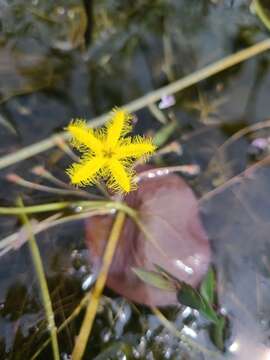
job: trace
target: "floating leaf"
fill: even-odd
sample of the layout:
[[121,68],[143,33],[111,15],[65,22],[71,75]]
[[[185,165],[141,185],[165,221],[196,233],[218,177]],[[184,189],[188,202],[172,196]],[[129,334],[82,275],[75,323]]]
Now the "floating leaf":
[[[210,249],[208,240],[200,221],[197,208],[197,201],[191,189],[181,177],[174,174],[159,176],[149,169],[149,176],[143,177],[140,181],[137,189],[124,198],[127,204],[136,210],[141,224],[140,228],[129,218],[127,218],[117,248],[107,281],[107,286],[131,300],[140,303],[153,306],[162,306],[177,303],[176,292],[166,291],[148,285],[140,280],[131,268],[139,268],[148,271],[156,271],[155,263],[176,278],[193,286],[197,286],[207,271],[210,259]],[[112,223],[113,216],[98,216],[87,219],[86,228],[86,239],[90,252],[91,260],[95,266],[99,267]]]

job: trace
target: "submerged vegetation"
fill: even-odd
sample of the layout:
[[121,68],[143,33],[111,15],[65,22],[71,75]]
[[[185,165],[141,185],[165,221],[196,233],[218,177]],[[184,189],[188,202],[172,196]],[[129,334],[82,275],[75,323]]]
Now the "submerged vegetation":
[[0,103],[1,171],[0,203],[1,225],[0,256],[1,301],[0,312],[0,359],[91,359],[98,360],[207,359],[266,360],[270,353],[269,333],[270,275],[269,216],[270,203],[269,180],[270,135],[269,108],[269,6],[265,0],[242,1],[140,0],[135,3],[119,1],[34,1],[28,7],[23,0],[0,1]]

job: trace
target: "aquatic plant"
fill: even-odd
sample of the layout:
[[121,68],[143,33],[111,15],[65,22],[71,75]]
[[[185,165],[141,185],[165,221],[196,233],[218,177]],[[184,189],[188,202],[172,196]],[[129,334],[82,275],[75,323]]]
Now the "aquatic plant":
[[131,115],[123,109],[114,109],[111,118],[103,129],[95,130],[88,128],[85,121],[78,119],[70,123],[66,130],[72,135],[71,144],[84,154],[79,162],[72,165],[67,171],[73,184],[82,186],[95,183],[101,178],[107,179],[107,184],[109,188],[115,191],[129,192],[137,187],[134,181],[134,172],[132,168],[133,161],[141,158],[145,159],[154,152],[155,147],[151,139],[139,136],[133,138],[125,136],[132,130]]
[[[13,173],[4,178],[15,184],[32,190],[45,191],[60,196],[60,199],[50,198],[51,204],[36,204],[35,198],[23,196],[26,204],[29,206],[6,209],[2,203],[0,211],[2,214],[16,215],[16,216],[30,214],[31,217],[29,217],[30,231],[26,231],[26,226],[22,226],[17,233],[8,235],[0,244],[0,256],[19,249],[27,240],[29,236],[30,240],[29,245],[34,235],[49,228],[63,223],[68,224],[71,220],[86,218],[86,230],[88,245],[91,251],[91,258],[93,258],[93,247],[99,248],[100,252],[95,255],[101,265],[104,263],[107,271],[104,272],[102,267],[99,270],[97,282],[100,284],[99,279],[103,279],[103,286],[105,281],[107,285],[112,287],[110,281],[116,279],[114,270],[119,271],[122,268],[123,272],[120,274],[131,280],[130,283],[126,282],[126,278],[123,283],[115,281],[115,290],[127,297],[129,295],[123,291],[127,291],[129,284],[131,289],[129,299],[145,303],[150,300],[156,301],[156,305],[159,298],[164,300],[164,295],[167,295],[163,288],[156,297],[151,295],[151,282],[146,289],[147,296],[136,299],[133,296],[139,297],[138,284],[142,287],[145,286],[132,270],[136,270],[138,275],[138,268],[131,269],[132,266],[144,266],[140,270],[150,273],[151,277],[156,270],[146,270],[152,267],[154,259],[163,258],[164,261],[154,261],[162,265],[168,270],[172,270],[173,276],[182,278],[180,273],[175,272],[176,265],[173,261],[173,257],[178,258],[178,252],[182,256],[184,252],[180,247],[188,245],[184,242],[186,233],[184,233],[178,249],[176,249],[171,244],[177,240],[176,234],[178,230],[180,236],[180,223],[175,223],[175,219],[179,220],[189,214],[193,217],[182,198],[180,199],[180,191],[179,196],[176,196],[177,189],[170,186],[165,186],[168,182],[167,176],[159,178],[162,183],[164,181],[164,194],[160,194],[159,190],[154,192],[152,186],[152,178],[143,180],[149,185],[148,192],[143,193],[144,183],[140,182],[137,191],[122,197],[123,202],[104,201],[98,194],[79,189],[76,187],[81,185],[88,185],[88,178],[86,182],[73,184],[77,185],[75,188],[73,186],[55,178],[54,167],[58,161],[58,156],[61,158],[63,154],[71,154],[71,149],[66,150],[69,147],[64,143],[67,138],[66,133],[52,135],[49,138],[17,151],[9,153],[0,159],[0,169],[28,158],[33,158],[33,156],[58,146],[61,150],[57,149],[53,154],[48,153],[49,159],[53,159],[53,161],[48,161],[44,165],[54,173],[43,172],[38,180],[48,182],[53,186],[48,186],[26,180]],[[233,321],[233,329],[234,330],[233,343],[224,344],[227,346],[224,348],[229,351],[225,356],[230,358],[237,356],[243,358],[261,359],[266,357],[266,351],[269,351],[265,348],[262,349],[265,352],[260,356],[254,354],[258,350],[258,342],[262,340],[264,345],[267,342],[263,338],[261,318],[264,317],[267,319],[267,296],[264,294],[267,293],[267,279],[269,278],[269,251],[267,251],[267,239],[264,240],[264,237],[267,238],[268,231],[262,225],[268,226],[266,191],[269,187],[262,187],[259,181],[255,190],[255,186],[251,188],[254,179],[248,179],[248,186],[241,177],[241,189],[239,188],[234,199],[235,183],[231,192],[233,195],[230,199],[230,189],[223,195],[223,190],[218,194],[218,190],[205,195],[208,200],[203,199],[201,202],[203,212],[209,212],[206,214],[211,227],[208,227],[208,235],[213,246],[213,261],[215,265],[216,273],[219,276],[215,279],[208,274],[206,278],[209,281],[203,280],[200,290],[192,288],[195,287],[201,279],[198,277],[198,282],[191,281],[192,286],[181,282],[180,286],[181,293],[178,294],[178,302],[200,311],[209,320],[212,321],[212,325],[218,325],[218,334],[222,333],[220,324],[223,324],[217,320],[211,309],[213,309],[220,316],[217,299],[212,300],[215,292],[221,300],[222,311],[226,310]],[[142,97],[125,105],[125,109],[133,112],[147,107],[162,126],[154,136],[154,143],[160,147],[168,142],[163,140],[165,136],[167,140],[171,136],[180,149],[183,146],[184,156],[180,161],[188,160],[201,165],[201,168],[212,186],[215,187],[218,183],[217,176],[203,166],[214,156],[214,163],[211,160],[210,165],[213,163],[219,166],[213,167],[215,172],[222,173],[227,164],[227,158],[224,161],[225,149],[248,133],[252,138],[260,126],[263,129],[269,127],[269,122],[259,122],[243,129],[241,127],[240,132],[233,135],[216,153],[216,145],[205,158],[201,159],[201,155],[205,150],[196,142],[196,156],[185,157],[191,151],[193,154],[192,146],[186,143],[187,137],[190,139],[192,137],[196,139],[197,131],[190,132],[190,128],[185,132],[185,121],[182,123],[182,99],[177,97],[176,108],[167,110],[167,106],[172,106],[173,102],[165,103],[168,100],[167,97],[173,94],[207,79],[234,65],[243,63],[246,60],[269,49],[270,43],[269,39],[263,41],[222,59],[202,69],[200,68],[183,78],[177,80],[177,71],[174,73],[175,70],[181,69],[181,73],[186,73],[185,67],[182,70],[179,60],[180,58],[178,53],[170,50],[178,50],[174,40],[177,36],[175,36],[180,29],[182,35],[182,28],[176,29],[177,33],[175,33],[175,22],[166,21],[166,17],[164,17],[164,29],[173,29],[173,32],[164,31],[164,65],[160,56],[158,62],[162,63],[162,72],[168,76],[168,85],[159,89],[153,89],[152,93],[144,94]],[[103,301],[108,300],[113,304],[115,312],[113,312],[114,320],[107,328],[112,330],[111,333],[118,332],[108,338],[109,344],[100,330],[99,321],[104,332],[107,325],[103,315],[111,307],[108,301],[103,308],[102,319],[99,313],[94,332],[84,333],[84,337],[88,337],[89,334],[92,335],[89,348],[87,350],[87,357],[97,356],[95,359],[101,359],[101,358],[120,358],[123,353],[123,357],[130,358],[134,355],[138,344],[143,345],[143,352],[137,352],[136,357],[148,358],[148,357],[158,358],[165,357],[165,351],[160,346],[160,340],[162,336],[159,336],[161,333],[152,331],[149,325],[152,321],[144,321],[142,312],[139,316],[141,325],[143,323],[143,328],[134,328],[134,313],[130,322],[132,323],[132,332],[131,335],[134,344],[130,345],[126,336],[131,329],[127,325],[125,331],[120,331],[120,333],[114,329],[120,329],[117,322],[122,317],[120,311],[115,305],[118,304],[119,299],[126,307],[127,304],[125,299],[108,298],[105,296],[98,298],[95,297],[97,293],[94,286],[91,290],[91,299],[88,293],[81,303],[80,307],[69,316],[69,311],[60,319],[58,312],[64,312],[64,305],[58,306],[58,301],[56,302],[54,286],[51,286],[50,273],[48,273],[49,288],[52,296],[52,309],[56,316],[57,333],[66,328],[82,309],[93,299],[96,304],[103,305]],[[118,63],[118,58],[122,63],[119,62],[121,71],[124,67],[122,62],[124,59],[122,49],[126,48],[125,44],[131,44],[127,47],[134,46],[134,41],[128,41],[134,39],[134,26],[128,26],[128,29],[122,34],[122,29],[127,27],[122,27],[119,15],[124,13],[117,5],[115,15],[117,23],[119,23],[121,31],[119,37],[116,36],[119,35],[113,31],[116,27],[110,26],[107,16],[100,17],[101,13],[96,11],[98,23],[102,23],[102,19],[106,19],[106,29],[109,29],[108,33],[109,37],[103,37],[103,43],[100,44],[98,40],[90,50],[89,53],[83,55],[88,67],[88,60],[91,64],[97,64],[98,73],[100,65],[104,71],[106,84],[113,83],[114,78],[108,77],[107,65],[114,67],[114,63]],[[19,73],[19,79],[22,79],[22,88],[10,89],[9,82],[6,81],[6,66],[2,66],[5,75],[4,79],[3,95],[1,101],[4,102],[20,95],[28,95],[50,85],[51,87],[55,85],[55,79],[57,80],[59,76],[58,70],[56,72],[53,60],[56,60],[57,53],[44,51],[46,57],[44,64],[46,63],[50,76],[43,79],[42,84],[34,80],[40,77],[37,73],[37,66],[33,66],[33,61],[36,63],[36,57],[28,56],[27,48],[25,52],[27,56],[23,58],[23,63],[27,64],[22,66],[22,56],[24,52],[10,52],[11,65],[15,62],[16,66],[10,67],[15,70],[10,74]],[[205,349],[198,346],[201,338],[200,321],[191,323],[185,320],[181,329],[182,324],[179,319],[182,314],[179,312],[174,326],[174,318],[172,320],[170,314],[167,314],[169,320],[165,319],[163,314],[154,308],[145,311],[153,312],[165,327],[176,337],[180,338],[176,347],[179,352],[177,355],[173,349],[172,344],[168,344],[168,337],[166,335],[163,340],[165,345],[166,357],[196,358],[192,352],[193,347],[204,354],[205,358],[215,358],[206,353]],[[21,321],[16,322],[11,338],[8,330],[5,336],[7,338],[6,344],[11,344],[9,349],[2,350],[2,346],[0,346],[0,358],[10,355],[29,358],[32,352],[35,351],[36,346],[32,339],[38,339],[44,328],[39,324],[31,329],[29,335],[24,336],[27,333],[28,320],[22,313],[19,316]],[[63,19],[63,16],[71,18],[67,27],[64,26],[63,29],[68,29],[68,41],[54,41],[53,37],[48,37],[53,49],[61,49],[61,59],[65,61],[62,69],[69,69],[69,66],[66,66],[66,60],[69,59],[68,46],[71,44],[70,48],[75,48],[84,41],[84,26],[86,26],[83,13],[82,19],[79,13],[79,7],[73,7],[63,14],[63,7],[56,8],[61,11],[57,11],[58,16],[57,19]],[[118,96],[124,85],[124,91],[127,87],[126,81],[124,82],[120,79],[120,84],[116,81],[113,88],[116,92],[112,92],[115,95],[111,101],[104,100],[105,106],[103,106],[103,97],[106,98],[108,93],[102,91],[102,106],[100,107],[96,97],[94,99],[97,104],[93,108],[94,112],[99,113],[100,108],[106,108],[106,104],[116,101],[123,102],[130,99],[129,95],[127,97]],[[109,185],[116,182],[116,187],[112,186],[112,191],[116,189],[122,192],[130,192],[123,189],[118,181],[117,183],[108,166],[104,172],[102,167],[93,176],[89,183],[93,184],[104,178]],[[77,336],[78,328],[75,328],[78,318],[73,327],[73,330],[68,329],[69,338],[72,340],[69,347],[59,338],[61,356],[69,358],[75,339],[75,331]],[[45,13],[44,11],[39,11],[38,5],[33,6],[29,10],[32,16],[39,18],[41,21],[52,25],[57,16],[53,13],[47,19],[43,16]],[[154,66],[157,63],[147,56],[152,53],[147,51],[146,60],[149,60],[149,68],[154,70],[153,85],[161,84],[159,67]],[[136,186],[133,175],[132,164],[126,167],[126,160],[120,162],[129,177],[129,185],[131,190]],[[224,89],[226,94],[231,94],[230,88],[226,86],[226,81],[223,82],[228,76],[219,78],[215,88],[221,96]],[[54,326],[51,326],[53,315],[49,316],[46,324],[46,320],[44,321],[44,327],[47,336],[50,331],[50,339],[53,341]],[[94,128],[103,124],[107,120],[108,113],[91,120],[90,126]],[[114,259],[111,265],[110,261],[106,263],[103,251],[109,242],[116,251],[107,252],[110,258],[114,256]],[[211,96],[217,93],[214,91],[214,87],[204,87],[204,83],[201,88],[199,85],[199,92],[205,93],[210,100]],[[86,152],[91,152],[91,156],[96,157],[95,153],[91,147],[85,147],[82,145],[75,146],[79,151],[82,150],[82,158],[85,158]],[[46,266],[51,261],[52,255],[55,255],[51,249],[51,238],[50,243],[50,256],[43,255],[43,243],[41,248],[41,255],[44,256],[43,260],[47,270],[52,269]],[[116,39],[121,39],[121,46],[117,47],[117,51],[111,45],[109,51],[104,46],[104,39],[109,45]],[[145,13],[145,7],[140,3],[137,8],[132,12],[132,18],[128,25],[131,25],[132,19],[138,18],[137,9]],[[187,234],[191,236],[191,242],[196,241],[191,225],[188,222],[184,225],[187,229]],[[95,231],[98,233],[99,231],[107,232],[107,235],[98,242],[98,234],[94,234],[96,237],[94,240],[89,237]],[[185,328],[188,327],[188,331],[195,328],[199,338],[192,341],[192,334],[185,334]],[[200,194],[205,192],[204,179],[199,179],[199,190],[195,183],[195,187]],[[157,156],[155,159],[158,166],[168,166],[167,160]],[[29,355],[25,355],[17,338],[21,337],[25,343]],[[168,209],[174,206],[179,209],[178,218],[170,216],[171,213]],[[242,47],[242,30],[236,34],[237,46]],[[21,107],[21,105],[25,105],[24,98],[22,98],[22,102],[19,101],[21,114],[26,114],[26,110],[28,110],[28,100],[27,107]],[[9,314],[8,307],[11,301],[8,299],[2,304],[6,306],[5,311],[2,311],[2,316]],[[4,260],[2,266],[4,270],[4,278],[7,278],[10,266],[7,267]],[[183,95],[184,104],[186,99],[193,101],[192,93]],[[215,342],[222,351],[225,345],[221,342],[220,346],[220,335]],[[45,347],[43,344],[33,356],[33,359],[37,357]],[[235,21],[232,19],[230,35],[232,39],[234,31]],[[253,43],[251,35],[247,35],[245,26],[245,44],[248,36],[248,43]],[[207,127],[212,124],[206,122],[204,118],[198,120],[205,125],[207,131],[210,129]],[[257,73],[258,79],[253,83],[258,84],[263,77],[259,70]],[[158,155],[165,154],[169,147],[161,148]],[[77,238],[79,238],[76,232],[76,237],[71,239],[71,245],[74,247]],[[21,331],[20,322],[25,326],[23,329],[23,336],[17,336]],[[233,174],[228,175],[229,171],[225,171],[224,182]],[[19,301],[22,305],[19,306],[23,309],[27,307],[22,299]],[[185,46],[179,46],[181,59]],[[8,192],[7,203],[10,204],[12,202],[12,198]],[[4,319],[4,326],[9,328],[8,318]],[[96,226],[91,226],[91,220],[89,218],[94,215],[92,225],[96,220]],[[127,285],[121,293],[119,284]],[[185,343],[191,346],[182,353]],[[165,197],[166,192],[171,193],[171,200]],[[50,211],[57,212],[47,218],[46,215]],[[75,65],[75,72],[77,67],[75,62],[71,61],[73,71]],[[82,104],[85,105],[85,97],[80,94],[80,99],[83,99]],[[261,0],[252,2],[260,4],[267,3]],[[260,12],[256,11],[262,21],[265,21]],[[198,67],[200,63],[200,55],[196,54],[196,59],[198,59]],[[76,108],[81,107],[81,102],[76,101]],[[220,130],[222,122],[214,124]],[[82,165],[82,160],[70,168]],[[76,196],[89,201],[77,201]],[[196,317],[197,311],[191,312],[191,317]],[[179,138],[175,129],[179,129],[181,125],[181,133],[179,132]],[[204,204],[211,199],[210,208]],[[69,301],[61,294],[61,303],[63,298],[65,302]],[[265,274],[260,273],[260,267],[263,267]],[[214,6],[218,8],[217,4],[212,4],[212,9],[214,14]],[[137,78],[132,71],[132,81]],[[208,141],[203,128],[203,138]],[[133,163],[136,158],[126,158]],[[251,208],[253,201],[256,203],[256,208]],[[235,298],[239,302],[239,309],[237,309]],[[10,37],[10,26],[6,27],[9,30],[9,36],[13,42],[13,37]],[[87,130],[86,123],[82,121],[83,127]],[[145,73],[138,68],[140,76]],[[51,104],[46,104],[46,108],[51,109]],[[195,205],[195,216],[197,211],[197,200]],[[128,325],[128,320],[123,321],[122,324]],[[52,113],[58,118],[57,110]],[[156,44],[156,41],[152,41],[152,37],[147,36],[151,39],[151,43]],[[156,104],[161,99],[162,104],[159,103],[159,109]],[[269,177],[265,175],[265,185]],[[172,292],[169,295],[175,298],[175,294]],[[254,318],[248,315],[253,311]],[[264,194],[260,200],[257,195]],[[90,201],[94,199],[101,199],[102,201]],[[191,24],[194,22],[188,18],[188,22]],[[73,95],[73,86],[69,87]],[[19,268],[19,277],[23,271]],[[102,287],[99,288],[99,294],[102,293]],[[136,307],[136,313],[142,308]],[[102,14],[104,5],[101,1]],[[36,94],[43,99],[43,94]],[[92,131],[99,136],[99,131]],[[170,240],[172,233],[175,240]],[[204,47],[200,44],[199,48],[204,50]],[[27,27],[31,30],[32,26],[29,27],[27,19]],[[147,336],[144,334],[144,330],[147,329]],[[159,16],[158,16],[158,27],[160,26]],[[245,17],[245,25],[249,20]],[[263,63],[266,70],[265,57]],[[255,95],[251,104],[255,103]],[[181,100],[180,110],[179,112],[179,100]],[[50,129],[46,129],[46,134],[50,132]],[[78,63],[81,72],[81,62]],[[215,197],[215,207],[212,202]],[[127,202],[133,209],[127,207]],[[7,288],[4,282],[2,288]],[[77,61],[79,57],[75,54],[75,57]],[[172,150],[172,143],[168,144]],[[165,231],[167,227],[169,229],[167,234]],[[252,256],[256,257],[256,264]],[[241,66],[237,66],[236,69],[241,69]],[[38,113],[43,114],[40,108]],[[178,163],[179,158],[175,158],[176,162]],[[238,23],[240,17],[236,16]],[[255,32],[258,31],[256,23]],[[57,33],[56,40],[60,38]],[[44,59],[38,55],[38,59]],[[13,167],[12,171],[18,171]],[[112,213],[116,215],[114,220]],[[18,273],[15,274],[16,279],[18,277]],[[0,339],[0,345],[2,345],[2,339]],[[25,86],[24,77],[27,81]],[[93,312],[92,318],[96,317]],[[27,69],[27,74],[25,74],[25,68]],[[219,116],[223,111],[221,108]],[[142,260],[140,264],[137,259]],[[162,276],[166,270],[161,272]],[[56,27],[59,27],[59,24],[55,24]],[[135,30],[135,37],[138,38]],[[140,44],[140,41],[136,41],[137,44]],[[117,73],[117,80],[120,75]],[[29,109],[32,112],[32,105]],[[98,334],[98,341],[95,335]],[[5,31],[5,21],[3,30]],[[129,27],[133,31],[129,32]],[[73,60],[74,53],[71,54]],[[245,136],[245,141],[249,138]],[[140,174],[135,179],[142,176]],[[60,21],[62,27],[63,21]],[[216,80],[214,78],[212,85]],[[208,238],[206,243],[208,247]],[[256,246],[254,246],[256,237]],[[11,345],[14,342],[12,350]],[[229,354],[234,351],[235,354]],[[19,84],[20,81],[14,82]],[[116,248],[113,247],[118,243]],[[62,54],[63,50],[66,54]],[[165,79],[162,83],[166,83]],[[87,91],[87,99],[89,94]],[[245,164],[246,157],[243,162]],[[57,285],[56,290],[59,291]],[[40,318],[40,310],[38,314]],[[65,315],[69,317],[65,319]],[[12,340],[16,336],[15,341]],[[16,25],[21,30],[22,28]],[[5,47],[10,49],[10,46]],[[66,74],[61,71],[61,74]],[[41,216],[36,213],[41,213]],[[41,239],[36,239],[40,242]],[[62,32],[61,32],[61,39],[62,39]],[[89,68],[93,69],[91,65]],[[91,106],[88,108],[92,110]],[[62,168],[61,163],[59,167]],[[25,339],[32,341],[25,341]],[[56,358],[57,354],[53,356]],[[202,357],[201,354],[197,356]],[[122,72],[120,72],[122,78]],[[128,232],[128,235],[124,236]]]

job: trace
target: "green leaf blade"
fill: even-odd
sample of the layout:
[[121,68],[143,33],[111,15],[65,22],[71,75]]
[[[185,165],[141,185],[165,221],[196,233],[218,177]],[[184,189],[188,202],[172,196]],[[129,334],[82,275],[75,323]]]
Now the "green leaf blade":
[[194,289],[188,284],[182,282],[181,287],[177,294],[177,298],[180,303],[186,306],[188,306],[194,309],[199,311],[206,319],[214,323],[218,322],[218,318],[214,310],[209,303],[206,302],[199,292]]
[[132,270],[141,280],[147,284],[166,291],[173,291],[174,287],[171,281],[167,279],[163,276],[157,272],[145,270],[141,268],[132,268]]
[[215,298],[215,292],[216,282],[215,275],[214,271],[212,267],[210,267],[207,273],[207,274],[201,284],[200,288],[200,292],[205,301],[212,305],[214,304]]

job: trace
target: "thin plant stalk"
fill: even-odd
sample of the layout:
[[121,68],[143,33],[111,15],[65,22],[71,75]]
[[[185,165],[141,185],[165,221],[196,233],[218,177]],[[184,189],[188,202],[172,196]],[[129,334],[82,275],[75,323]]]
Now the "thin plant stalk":
[[75,196],[75,193],[80,194],[86,198],[91,198],[91,199],[95,198],[99,198],[99,196],[97,195],[91,194],[88,192],[84,190],[82,190],[78,188],[74,188],[74,186],[68,183],[66,183],[55,176],[49,171],[42,166],[36,166],[30,170],[33,174],[45,179],[51,183],[55,185],[56,185],[62,189],[65,189],[74,192]]
[[[32,231],[35,236],[36,235],[41,232],[45,231],[60,224],[77,220],[81,220],[92,216],[101,215],[107,215],[111,213],[111,209],[99,209],[97,210],[91,210],[71,215],[64,216],[60,213],[56,213],[42,221],[32,224]],[[19,231],[12,234],[0,240],[0,257],[6,254],[12,250],[18,250],[27,240],[24,234],[24,228],[22,227]]]
[[[59,333],[65,329],[80,313],[82,310],[83,309],[86,307],[90,300],[90,296],[88,292],[83,298],[76,308],[74,310],[57,329],[57,333]],[[51,339],[49,338],[42,344],[36,352],[31,358],[30,360],[35,360],[40,354],[48,345],[50,343]]]
[[243,137],[252,132],[258,131],[265,128],[269,128],[270,126],[270,120],[268,119],[269,120],[261,121],[258,123],[253,124],[243,128],[240,130],[236,132],[221,145],[218,149],[219,152],[224,151],[226,147],[227,147],[233,143],[234,142],[238,140],[242,137]]
[[29,214],[45,212],[56,211],[65,209],[70,206],[71,206],[72,202],[56,202],[54,203],[50,203],[38,205],[29,206],[23,207],[25,208],[19,207],[0,207],[0,215],[14,215]]
[[251,5],[251,9],[254,9],[256,14],[267,28],[269,31],[270,29],[270,19],[268,15],[267,14],[267,10],[265,10],[262,4],[261,0],[253,0],[252,4]]
[[91,332],[98,308],[100,298],[104,289],[109,270],[111,265],[118,241],[122,230],[125,218],[125,214],[121,211],[119,211],[116,216],[105,250],[103,258],[103,261],[100,272],[92,293],[91,294],[91,299],[86,310],[86,313],[81,327],[80,332],[77,338],[72,355],[72,360],[81,360],[85,351],[86,345]]
[[[35,270],[39,283],[41,294],[43,304],[45,312],[48,325],[48,329],[50,333],[50,336],[52,344],[53,356],[54,360],[60,360],[60,356],[58,343],[57,336],[57,329],[55,323],[53,310],[49,292],[48,286],[45,275],[41,257],[36,241],[31,229],[31,225],[27,216],[25,213],[21,213],[20,217],[23,224],[27,229],[29,238],[28,242],[31,255]],[[17,203],[23,210],[23,203],[22,199],[18,199]]]
[[92,210],[110,210],[113,212],[117,210],[123,211],[127,214],[132,217],[136,217],[136,211],[130,207],[123,203],[119,201],[74,201],[72,202],[60,202],[41,204],[39,205],[27,206],[23,208],[19,207],[0,207],[0,215],[11,215],[30,214],[48,212],[66,209],[68,208],[72,210],[78,208],[80,212]]
[[[270,39],[266,39],[236,53],[223,58],[196,71],[165,86],[151,92],[123,106],[128,112],[135,112],[160,100],[163,95],[170,95],[185,89],[197,83],[251,58],[270,49]],[[15,153],[6,155],[0,158],[0,169],[1,169],[36,155],[57,146],[61,140],[69,138],[68,137],[67,131],[60,134],[51,136],[39,142],[23,148]],[[106,113],[91,120],[88,124],[92,127],[97,127],[105,123],[108,119],[109,113]]]
[[31,189],[60,195],[70,195],[82,197],[90,197],[89,193],[83,192],[75,188],[72,189],[71,187],[68,189],[59,188],[43,185],[26,180],[14,173],[12,173],[7,175],[6,179],[9,181],[14,183],[20,186]]

